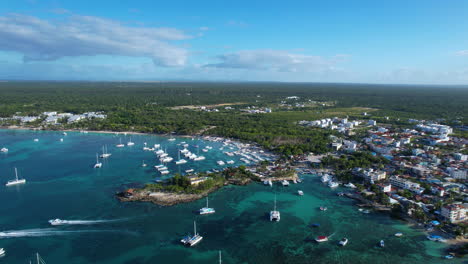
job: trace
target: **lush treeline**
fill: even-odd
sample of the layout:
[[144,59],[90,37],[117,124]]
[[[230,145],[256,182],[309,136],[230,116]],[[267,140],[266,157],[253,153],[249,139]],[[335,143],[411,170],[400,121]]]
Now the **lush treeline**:
[[[124,82],[2,82],[0,86],[0,117],[7,117],[21,111],[22,115],[36,115],[44,111],[80,113],[91,111],[104,111],[109,117],[102,121],[90,120],[64,126],[97,130],[130,131],[157,133],[193,134],[199,132],[257,142],[267,148],[288,156],[308,152],[323,153],[328,151],[329,138],[331,131],[297,126],[296,122],[303,119],[310,120],[325,117],[353,115],[362,118],[361,108],[349,113],[346,109],[353,107],[363,107],[378,108],[377,112],[370,109],[371,117],[381,122],[391,122],[397,125],[407,125],[407,118],[445,118],[449,120],[459,117],[467,118],[468,89],[452,87],[432,87],[326,84],[288,83],[230,83],[136,82],[132,83]],[[273,114],[247,114],[233,110],[225,110],[219,106],[220,112],[206,112],[183,109],[175,110],[170,107],[184,105],[205,105],[223,103],[243,103],[232,107],[240,108],[249,105],[273,107]],[[335,106],[322,106],[305,108],[283,109],[274,108],[288,96],[298,96],[300,101],[309,101],[334,102]],[[383,119],[390,115],[390,120]]]

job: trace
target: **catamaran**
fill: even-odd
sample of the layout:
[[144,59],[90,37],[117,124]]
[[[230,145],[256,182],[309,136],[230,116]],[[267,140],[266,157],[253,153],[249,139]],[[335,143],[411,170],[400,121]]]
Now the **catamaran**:
[[119,144],[116,145],[116,147],[121,148],[125,146],[123,143],[122,145],[121,138],[119,138]]
[[270,211],[270,221],[280,221],[280,213],[276,208],[276,196],[275,194],[274,206],[274,210],[272,211]]
[[101,168],[102,167],[102,163],[100,162],[99,161],[98,157],[98,153],[96,153],[96,165],[95,163],[94,168]]
[[203,238],[203,237],[198,234],[196,228],[196,223],[194,220],[194,235],[192,236],[189,235],[181,239],[181,243],[187,246],[193,246],[199,243]]
[[4,185],[9,186],[20,184],[25,184],[26,182],[26,180],[24,179],[18,179],[18,176],[17,169],[15,166],[15,179],[9,181]]
[[206,197],[206,207],[200,209],[199,212],[200,215],[208,214],[212,214],[215,213],[215,209],[213,208],[209,208],[208,203],[208,197]]
[[102,149],[102,154],[99,156],[102,158],[107,158],[111,156],[112,154],[107,152],[107,146],[103,146]]

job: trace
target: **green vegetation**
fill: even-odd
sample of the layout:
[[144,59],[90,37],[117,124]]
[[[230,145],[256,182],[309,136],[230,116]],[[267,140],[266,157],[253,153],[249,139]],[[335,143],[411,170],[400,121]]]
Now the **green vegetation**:
[[[271,83],[237,83],[139,82],[2,82],[0,86],[0,117],[10,117],[18,112],[22,115],[37,115],[45,111],[80,113],[91,111],[104,111],[109,117],[104,120],[90,120],[47,128],[75,128],[95,130],[130,131],[153,133],[165,133],[188,134],[200,133],[228,137],[257,142],[264,147],[287,156],[301,154],[306,152],[323,153],[329,151],[328,144],[332,131],[314,128],[306,128],[296,125],[299,120],[312,120],[327,117],[371,118],[384,123],[391,123],[398,126],[408,126],[407,118],[435,119],[443,118],[449,122],[456,121],[461,125],[468,115],[465,105],[468,100],[468,90],[457,87],[432,87],[350,84]],[[175,109],[174,106],[226,104],[235,103],[232,110],[227,110],[222,106],[218,107],[219,112],[208,112],[190,109]],[[239,110],[249,106],[273,108],[273,114],[248,114]],[[298,96],[299,100],[286,100],[287,96]],[[296,107],[294,102],[303,102],[305,107]],[[279,106],[284,100],[291,107]],[[361,112],[368,112],[369,116],[363,117]],[[6,122],[3,124],[15,124],[15,122]]]
[[199,177],[205,177],[209,178],[200,183],[192,186],[189,177],[177,174],[164,183],[154,183],[148,184],[144,187],[143,191],[159,192],[183,193],[190,194],[199,194],[223,186],[225,179],[221,176],[213,173],[208,175],[200,174]]

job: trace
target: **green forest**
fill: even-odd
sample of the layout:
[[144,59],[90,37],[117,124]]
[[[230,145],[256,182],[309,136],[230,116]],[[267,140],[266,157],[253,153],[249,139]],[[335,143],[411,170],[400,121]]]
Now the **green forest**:
[[[446,123],[463,124],[467,117],[468,88],[464,87],[378,85],[355,84],[281,83],[252,82],[243,83],[188,82],[0,82],[0,117],[10,117],[17,113],[21,115],[37,115],[45,111],[80,113],[91,111],[103,111],[109,116],[104,120],[91,120],[60,126],[47,127],[47,129],[74,128],[94,130],[133,131],[152,133],[196,134],[215,135],[256,142],[268,149],[281,153],[286,156],[308,152],[323,153],[328,151],[329,137],[333,132],[315,128],[307,128],[296,125],[299,120],[312,120],[326,117],[345,116],[364,118],[361,112],[369,110],[370,116],[366,117],[382,122],[405,126],[408,118],[431,119],[444,119]],[[177,109],[173,107],[192,105],[198,106],[231,103],[233,109],[227,110],[218,106],[219,112],[209,112],[190,109]],[[319,104],[302,107],[277,107],[291,96],[299,96],[298,102],[319,102]],[[273,108],[273,112],[268,114],[248,114],[238,110],[249,106]],[[4,121],[3,125],[13,124]],[[389,121],[383,117],[390,117]]]

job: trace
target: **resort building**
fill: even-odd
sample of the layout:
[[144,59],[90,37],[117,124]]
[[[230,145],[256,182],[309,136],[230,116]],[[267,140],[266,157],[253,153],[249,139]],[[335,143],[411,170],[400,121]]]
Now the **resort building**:
[[461,204],[453,204],[445,206],[444,206],[441,211],[442,216],[446,219],[451,223],[455,223],[462,222],[466,220],[466,211],[465,207]]

